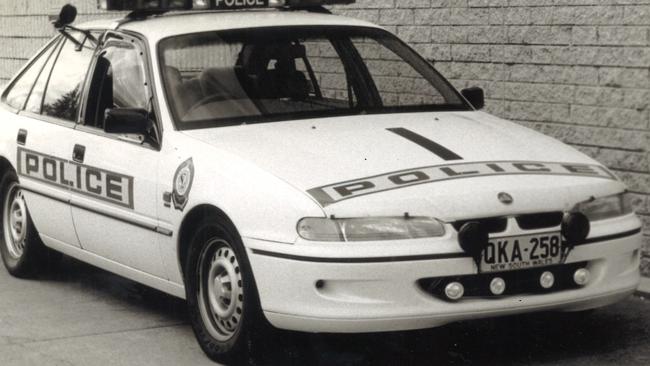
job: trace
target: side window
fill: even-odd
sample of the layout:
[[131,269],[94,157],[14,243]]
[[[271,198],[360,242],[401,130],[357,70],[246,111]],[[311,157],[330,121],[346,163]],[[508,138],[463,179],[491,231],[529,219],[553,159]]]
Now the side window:
[[108,44],[98,57],[90,88],[90,93],[88,99],[88,105],[85,118],[85,125],[102,129],[105,109],[126,108],[140,108],[151,112],[150,94],[147,85],[145,67],[141,52],[133,43],[121,42],[113,42]]
[[12,107],[21,110],[23,109],[36,80],[42,72],[44,66],[53,55],[54,51],[59,43],[59,39],[51,43],[46,50],[45,49],[18,78],[6,93],[5,102]]
[[48,81],[50,77],[51,71],[60,49],[60,43],[51,54],[48,59],[33,87],[25,106],[25,110],[33,113],[40,114],[41,112],[45,90]]
[[[42,114],[71,121],[76,121],[80,100],[81,89],[87,73],[94,52],[94,48],[91,43],[86,43],[81,49],[72,41],[66,40],[57,59],[51,74],[47,83],[42,110]],[[70,35],[82,41],[85,36],[70,31]]]

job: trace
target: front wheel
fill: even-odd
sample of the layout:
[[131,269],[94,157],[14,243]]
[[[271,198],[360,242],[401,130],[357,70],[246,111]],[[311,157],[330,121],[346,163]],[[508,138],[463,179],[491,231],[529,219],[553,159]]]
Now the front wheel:
[[185,268],[186,290],[191,326],[201,347],[209,358],[220,363],[244,363],[253,345],[267,326],[260,309],[259,301],[250,265],[240,239],[235,229],[230,225],[221,224],[218,217],[206,218],[197,230],[191,245]]
[[2,195],[2,234],[0,246],[0,252],[5,266],[11,275],[22,278],[30,277],[48,268],[58,260],[61,255],[45,247],[42,242],[31,220],[24,197],[24,193],[19,184],[15,173],[11,171],[5,174],[0,184]]

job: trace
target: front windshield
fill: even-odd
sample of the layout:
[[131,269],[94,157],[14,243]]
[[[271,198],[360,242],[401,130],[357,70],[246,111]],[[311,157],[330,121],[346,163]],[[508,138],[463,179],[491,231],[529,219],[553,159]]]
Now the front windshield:
[[179,129],[205,128],[250,123],[359,114],[451,110],[466,110],[470,108],[447,81],[424,60],[390,33],[378,29],[351,27],[279,27],[235,30],[184,35],[163,40],[159,47],[165,91]]

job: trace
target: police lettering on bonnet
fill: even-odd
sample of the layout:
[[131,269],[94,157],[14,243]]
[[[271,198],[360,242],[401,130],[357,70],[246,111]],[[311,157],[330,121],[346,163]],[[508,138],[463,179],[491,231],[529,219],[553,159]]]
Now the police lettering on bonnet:
[[608,179],[617,180],[611,173],[599,165],[517,161],[501,161],[497,162],[459,163],[426,167],[389,173],[310,189],[308,193],[324,206],[343,200],[361,196],[410,186],[456,179],[485,176],[506,175],[566,175],[585,176]]

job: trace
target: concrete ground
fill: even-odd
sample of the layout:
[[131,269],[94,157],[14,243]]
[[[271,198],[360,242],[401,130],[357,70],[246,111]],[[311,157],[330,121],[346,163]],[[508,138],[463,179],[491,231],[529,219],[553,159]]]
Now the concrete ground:
[[[67,258],[56,274],[44,275],[37,280],[18,280],[10,277],[4,269],[0,269],[0,365],[213,365],[201,352],[187,323],[184,302]],[[362,335],[311,335],[283,332],[276,339],[275,344],[254,357],[255,364],[267,365],[516,365],[650,365],[650,303],[641,295],[585,316],[562,314],[537,314],[454,324],[428,331]]]

